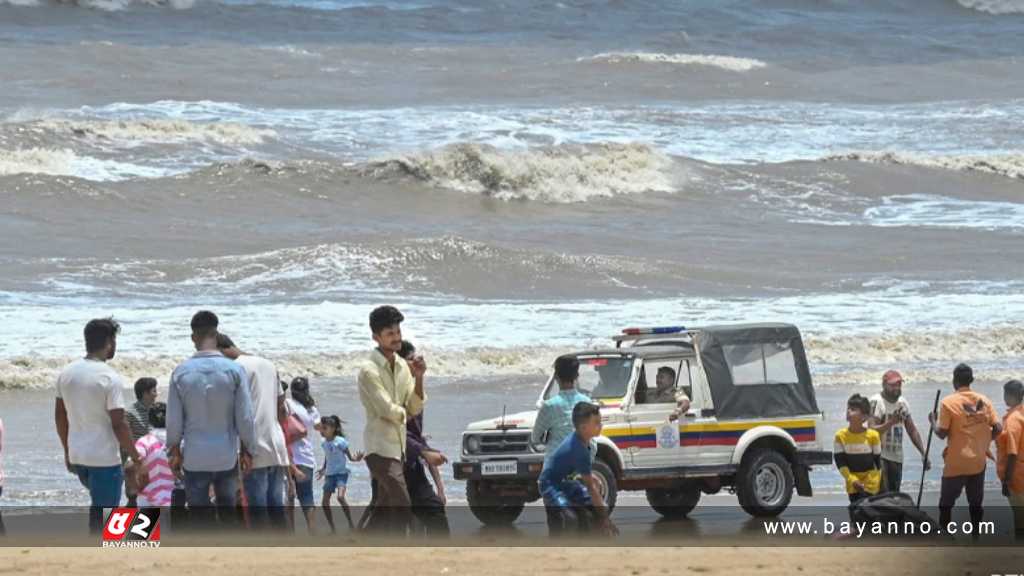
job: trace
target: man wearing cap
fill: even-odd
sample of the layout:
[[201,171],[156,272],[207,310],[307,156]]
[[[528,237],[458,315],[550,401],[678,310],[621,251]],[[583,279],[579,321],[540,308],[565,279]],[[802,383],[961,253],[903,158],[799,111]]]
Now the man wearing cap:
[[947,526],[951,518],[952,508],[962,493],[966,490],[971,519],[975,526],[974,534],[978,533],[979,525],[983,518],[983,508],[986,456],[990,445],[1002,430],[997,413],[989,399],[971,389],[973,370],[967,364],[960,364],[954,370],[953,381],[955,392],[942,400],[937,421],[934,413],[929,414],[929,419],[936,428],[935,433],[938,438],[947,440],[947,446],[943,453],[944,465],[939,504],[941,527]]
[[901,491],[903,459],[903,446],[904,430],[909,435],[912,442],[922,457],[925,471],[930,469],[930,462],[925,456],[925,451],[920,434],[911,416],[909,404],[902,394],[903,377],[895,370],[889,370],[883,375],[882,390],[870,398],[871,413],[869,423],[869,427],[877,431],[882,437],[881,469],[882,473],[882,491],[887,492],[897,492]]

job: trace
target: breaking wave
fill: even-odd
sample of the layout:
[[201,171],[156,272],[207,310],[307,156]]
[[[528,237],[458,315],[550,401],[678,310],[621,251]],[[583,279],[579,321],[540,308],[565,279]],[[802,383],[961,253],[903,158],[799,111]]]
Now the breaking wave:
[[[670,263],[604,255],[580,255],[501,247],[456,236],[447,236],[376,245],[325,244],[281,249],[253,254],[207,258],[145,260],[95,263],[87,260],[53,262],[57,269],[43,281],[51,294],[65,289],[74,293],[106,291],[112,294],[147,296],[160,293],[162,298],[202,291],[206,294],[236,295],[242,293],[253,300],[302,293],[306,300],[348,296],[365,292],[439,294],[455,289],[460,293],[482,298],[501,295],[512,289],[521,296],[535,294],[573,296],[584,290],[591,294],[620,295],[671,293],[692,273],[684,267]],[[393,270],[403,270],[401,279],[394,278]]]
[[910,165],[931,168],[988,173],[1018,179],[1024,179],[1024,153],[1019,153],[984,155],[938,155],[903,152],[855,152],[830,156],[824,159],[830,161],[840,160],[901,165]]
[[[1008,326],[939,334],[922,332],[888,333],[881,335],[805,336],[805,343],[816,385],[825,387],[875,383],[887,367],[898,366],[908,383],[945,382],[956,359],[969,359],[972,363],[989,366],[977,373],[982,380],[997,381],[1021,377],[1016,367],[1024,355],[1024,331]],[[478,378],[547,374],[554,359],[561,354],[591,347],[539,346],[481,347],[462,350],[424,350],[430,361],[430,371],[434,376],[457,378]],[[277,365],[283,378],[301,375],[316,377],[353,377],[366,354],[361,352],[267,354]],[[0,359],[0,389],[21,388],[36,389],[51,386],[62,368],[74,358],[27,355]],[[129,383],[142,376],[158,376],[162,386],[181,358],[166,354],[116,358],[111,363]]]
[[960,5],[978,11],[995,15],[1014,14],[1024,13],[1024,0],[956,0]]
[[259,128],[231,122],[212,122],[206,123],[166,119],[103,121],[99,120],[85,121],[62,119],[49,119],[33,123],[30,127],[54,132],[65,137],[70,136],[117,143],[158,143],[211,142],[224,145],[249,145],[262,143],[276,134],[273,130]]
[[697,54],[672,54],[641,52],[611,52],[598,54],[590,57],[582,57],[577,59],[578,62],[596,62],[612,64],[629,63],[652,63],[712,67],[735,72],[745,72],[765,67],[767,63],[754,59],[730,56]]
[[648,192],[671,192],[677,190],[683,175],[671,157],[643,144],[562,145],[524,150],[501,150],[488,145],[470,144],[454,144],[432,151],[394,158],[372,164],[370,170],[376,176],[407,175],[443,188],[470,193],[483,194],[503,200],[534,200],[557,203],[583,202],[591,198]]
[[36,174],[54,176],[73,176],[96,181],[117,181],[136,177],[156,178],[168,175],[168,171],[163,169],[79,155],[69,149],[43,148],[26,148],[28,149],[0,150],[0,176],[6,176],[22,174]]

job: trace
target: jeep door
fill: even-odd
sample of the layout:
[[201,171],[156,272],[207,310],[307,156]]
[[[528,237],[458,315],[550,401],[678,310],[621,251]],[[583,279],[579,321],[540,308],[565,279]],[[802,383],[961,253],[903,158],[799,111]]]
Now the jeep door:
[[[699,464],[700,413],[682,414],[675,422],[670,422],[669,417],[676,408],[675,395],[681,391],[693,395],[692,368],[692,357],[677,356],[662,358],[646,358],[642,364],[626,417],[630,424],[630,435],[627,449],[636,468],[667,468]],[[659,386],[659,372],[663,383],[671,382],[671,387]]]

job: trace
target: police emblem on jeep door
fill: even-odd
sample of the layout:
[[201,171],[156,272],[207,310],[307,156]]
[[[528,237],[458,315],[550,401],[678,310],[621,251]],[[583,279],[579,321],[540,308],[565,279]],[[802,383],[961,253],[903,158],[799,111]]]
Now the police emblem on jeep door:
[[665,424],[658,429],[657,442],[659,448],[668,449],[675,448],[678,446],[679,438],[675,424]]

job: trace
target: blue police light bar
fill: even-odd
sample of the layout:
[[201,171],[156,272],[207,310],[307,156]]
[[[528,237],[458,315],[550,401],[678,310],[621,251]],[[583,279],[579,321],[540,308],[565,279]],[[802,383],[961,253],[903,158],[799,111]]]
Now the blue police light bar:
[[622,334],[630,336],[665,334],[674,334],[686,331],[686,328],[682,326],[671,326],[669,327],[634,328],[629,328],[622,330]]

